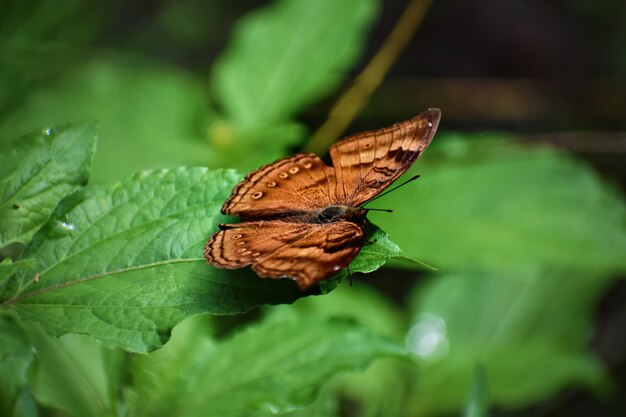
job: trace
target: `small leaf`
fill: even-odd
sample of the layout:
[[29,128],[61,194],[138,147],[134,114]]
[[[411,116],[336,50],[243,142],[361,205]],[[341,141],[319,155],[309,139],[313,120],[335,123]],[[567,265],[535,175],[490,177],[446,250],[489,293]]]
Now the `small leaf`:
[[212,84],[229,120],[240,126],[268,125],[290,118],[301,109],[324,96],[342,80],[347,70],[357,58],[363,39],[376,11],[376,2],[369,0],[347,0],[339,2],[328,0],[305,2],[297,0],[281,0],[251,14],[240,21],[234,32],[232,43],[216,64]]
[[369,224],[366,229],[366,237],[368,241],[364,245],[356,257],[353,259],[348,268],[343,269],[331,278],[320,283],[322,293],[327,293],[336,288],[341,281],[350,274],[356,272],[368,273],[376,270],[390,260],[397,257],[402,257],[402,253],[400,249],[389,237],[386,233],[375,225]]
[[488,389],[484,367],[478,366],[475,373],[474,382],[467,402],[464,410],[463,417],[487,417],[489,414],[489,410]]
[[9,416],[14,415],[13,411],[16,407],[16,402],[21,388],[26,385],[26,374],[32,360],[32,350],[30,341],[25,330],[19,322],[13,317],[5,312],[0,311],[0,375],[3,375],[0,379],[0,415]]
[[[379,356],[405,356],[402,348],[381,338],[369,330],[353,322],[339,319],[327,320],[314,317],[301,319],[283,317],[252,326],[227,341],[214,345],[206,328],[199,320],[189,324],[196,326],[195,330],[182,331],[188,340],[179,340],[176,331],[170,344],[146,357],[136,357],[133,366],[135,392],[131,395],[130,404],[131,414],[138,416],[175,415],[183,417],[211,415],[227,416],[283,414],[308,405],[314,401],[322,385],[340,371],[362,369]],[[182,356],[183,359],[172,363],[170,359]],[[205,341],[199,340],[199,333]]]
[[66,335],[57,339],[49,338],[37,325],[31,324],[30,332],[37,354],[37,366],[31,384],[33,394],[39,403],[61,410],[68,415],[77,417],[90,416],[97,417],[117,415],[117,389],[120,378],[124,356],[123,351],[111,351],[100,346],[90,337],[79,335]]
[[401,256],[402,254],[399,246],[391,240],[387,233],[375,226],[371,226],[366,232],[367,238],[371,243],[366,243],[350,266],[356,271],[366,273],[374,271],[382,266],[384,263],[392,258]]
[[88,179],[96,143],[96,129],[94,124],[79,124],[59,126],[32,133],[20,139],[17,147],[1,154],[0,161],[0,247],[13,242],[27,242],[38,228],[46,221],[53,209],[60,200],[79,186],[84,185]]

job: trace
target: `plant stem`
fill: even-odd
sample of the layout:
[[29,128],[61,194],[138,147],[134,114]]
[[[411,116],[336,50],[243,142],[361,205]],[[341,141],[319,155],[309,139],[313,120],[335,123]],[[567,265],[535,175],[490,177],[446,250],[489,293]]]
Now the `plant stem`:
[[355,78],[352,84],[339,98],[330,110],[328,118],[311,138],[304,150],[320,154],[324,154],[329,147],[346,129],[367,103],[373,92],[378,88],[388,71],[409,42],[420,25],[433,0],[410,0],[395,26],[378,51],[361,73]]

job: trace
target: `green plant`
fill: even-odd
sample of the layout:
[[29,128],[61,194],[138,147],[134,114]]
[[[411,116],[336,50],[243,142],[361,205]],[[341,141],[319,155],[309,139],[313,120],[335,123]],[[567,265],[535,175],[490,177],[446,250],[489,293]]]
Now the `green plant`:
[[[225,271],[209,267],[202,257],[203,244],[224,218],[218,209],[243,174],[302,145],[309,133],[294,117],[303,109],[336,89],[359,55],[366,32],[376,13],[376,2],[368,0],[304,2],[281,0],[243,19],[211,72],[210,101],[200,78],[178,69],[107,56],[81,63],[54,84],[30,92],[19,107],[3,114],[0,165],[0,242],[4,255],[0,274],[0,415],[62,414],[76,416],[195,415],[338,415],[341,398],[350,400],[361,415],[430,415],[461,410],[479,367],[466,415],[486,415],[486,381],[491,404],[512,409],[549,397],[574,384],[599,390],[607,380],[601,362],[586,348],[592,308],[616,272],[626,270],[625,200],[582,161],[547,147],[522,147],[510,136],[495,133],[481,138],[442,132],[415,169],[423,175],[416,186],[401,189],[376,202],[396,213],[369,216],[376,225],[368,244],[351,265],[351,272],[372,272],[387,262],[425,279],[413,283],[406,303],[396,303],[360,281],[397,279],[400,269],[388,269],[366,276],[359,274],[355,287],[338,286],[345,272],[323,286],[324,296],[303,298],[291,281],[261,280],[248,270]],[[101,122],[58,125],[58,121],[94,118]],[[37,126],[48,126],[11,142],[9,138]],[[439,268],[435,273],[405,258],[422,260]]]

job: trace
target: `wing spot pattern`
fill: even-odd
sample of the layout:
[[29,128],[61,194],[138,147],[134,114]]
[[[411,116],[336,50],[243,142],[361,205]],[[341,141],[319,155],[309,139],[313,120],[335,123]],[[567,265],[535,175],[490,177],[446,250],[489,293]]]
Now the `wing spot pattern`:
[[375,166],[373,169],[374,172],[385,175],[386,176],[391,176],[397,172],[393,169],[386,167],[379,166]]
[[299,168],[297,167],[291,167],[288,171],[290,172],[288,173],[295,174],[299,172]]
[[252,198],[256,200],[260,199],[263,195],[263,192],[257,191],[259,192],[256,192],[252,194]]
[[273,188],[277,186],[277,183],[273,181],[271,181],[266,184],[268,188]]
[[282,172],[278,174],[278,177],[282,179],[285,179],[289,177],[288,173],[284,172]]
[[233,239],[239,239],[243,237],[241,234],[235,234],[237,235],[233,235],[232,238]]
[[303,167],[306,169],[310,169],[312,166],[313,165],[309,162],[307,162],[303,164]]

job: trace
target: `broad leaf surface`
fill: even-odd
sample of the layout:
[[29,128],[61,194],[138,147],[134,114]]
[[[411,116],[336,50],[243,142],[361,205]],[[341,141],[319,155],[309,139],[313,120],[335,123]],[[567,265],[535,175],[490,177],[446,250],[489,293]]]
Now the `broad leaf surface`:
[[[50,0],[38,1],[0,1],[0,26],[2,30],[0,45],[2,65],[0,65],[0,115],[5,115],[17,107],[29,92],[36,88],[45,80],[49,80],[67,72],[79,59],[77,52],[85,52],[82,47],[97,38],[98,30],[103,26],[107,3],[96,3],[84,0],[70,0],[59,3]],[[27,125],[28,131],[40,124]]]
[[526,272],[474,273],[438,275],[414,294],[414,319],[406,340],[407,346],[422,363],[416,377],[413,407],[414,413],[424,415],[454,412],[461,409],[470,390],[476,367],[483,364],[490,386],[490,400],[495,407],[513,408],[544,400],[570,386],[594,386],[603,380],[603,370],[598,360],[586,348],[591,326],[590,315],[599,294],[606,286],[607,281],[604,277],[574,270],[550,270],[529,268]]
[[[160,350],[145,357],[136,357],[133,368],[135,390],[130,399],[132,414],[139,416],[176,415],[183,417],[214,415],[225,416],[281,415],[312,403],[321,387],[337,372],[362,369],[376,358],[386,356],[404,356],[404,351],[399,345],[383,339],[370,330],[354,322],[340,319],[329,320],[313,317],[302,319],[282,317],[251,326],[223,343],[214,343],[201,321],[184,322],[180,337],[176,330],[170,343]],[[186,329],[187,326],[194,326],[193,330]]]
[[19,139],[9,151],[2,152],[0,158],[0,247],[13,242],[27,242],[35,232],[46,220],[58,202],[77,187],[87,182],[96,144],[96,128],[94,124],[79,124],[60,126],[32,133]]
[[16,319],[7,313],[0,311],[0,415],[7,416],[13,415],[17,398],[21,389],[27,382],[27,371],[33,356],[31,344],[26,331]]
[[32,375],[31,388],[35,397],[39,403],[59,410],[70,416],[79,417],[100,417],[117,415],[117,391],[121,378],[124,352],[111,350],[104,348],[91,338],[83,335],[68,335],[58,338],[50,338],[36,324],[31,324],[30,333],[37,355],[37,366]]
[[99,120],[98,150],[93,161],[92,181],[100,183],[118,181],[135,172],[146,169],[157,169],[181,165],[205,165],[211,154],[210,144],[206,141],[206,131],[211,115],[206,92],[202,82],[183,70],[135,60],[126,60],[117,55],[115,60],[101,58],[83,66],[75,66],[56,82],[34,91],[24,98],[24,103],[8,116],[1,127],[4,132],[24,131],[35,126],[44,126],[61,121],[84,120]]
[[394,303],[366,284],[361,281],[370,276],[356,275],[353,279],[353,286],[346,285],[346,281],[334,291],[322,297],[308,297],[300,299],[292,305],[267,308],[267,312],[273,316],[277,316],[297,314],[302,317],[323,317],[327,318],[340,317],[348,318],[355,320],[392,340],[403,341],[406,326],[409,320],[409,316],[401,311]]
[[[50,220],[25,250],[24,256],[38,258],[37,268],[22,274],[9,284],[2,305],[15,311],[23,318],[39,322],[50,335],[59,335],[69,332],[90,334],[108,346],[143,352],[159,347],[169,336],[170,329],[183,318],[200,313],[225,314],[241,313],[261,304],[289,303],[302,295],[292,280],[260,279],[248,269],[224,270],[208,266],[203,256],[203,245],[220,222],[230,220],[219,214],[220,207],[241,176],[233,171],[210,171],[200,168],[181,168],[138,174],[124,182],[108,187],[91,186],[71,196],[60,204]],[[367,246],[354,262],[354,272],[374,270],[396,253],[397,247],[380,231],[374,231],[376,242]]]
[[412,170],[423,175],[419,180],[377,201],[377,207],[394,208],[394,214],[371,213],[370,217],[396,241],[405,253],[443,270],[477,268],[523,268],[529,263],[570,266],[599,271],[626,270],[626,258],[623,250],[626,246],[626,208],[622,195],[602,182],[596,173],[581,161],[547,148],[520,147],[504,140],[462,140],[457,137],[440,135]]
[[241,20],[234,31],[231,43],[216,65],[212,80],[212,86],[230,121],[239,126],[267,125],[289,118],[301,109],[326,94],[342,80],[346,72],[358,56],[365,33],[376,11],[376,2],[369,0],[349,0],[338,2],[330,0],[307,1],[291,0],[280,0],[269,6],[252,13]]
[[285,122],[264,126],[257,126],[253,128],[241,128],[235,124],[226,120],[218,119],[213,119],[207,130],[207,136],[209,140],[210,152],[206,163],[212,167],[226,167],[246,171],[251,171],[285,156],[288,148],[296,145],[304,138],[306,131],[302,125],[294,122]]
[[[348,318],[355,320],[389,339],[402,342],[409,319],[397,306],[378,292],[361,282],[364,277],[356,275],[352,287],[343,285],[333,292],[322,297],[309,297],[300,299],[291,306],[272,307],[269,312],[274,315],[285,315],[297,313],[299,317],[324,317],[329,319]],[[363,415],[379,415],[400,417],[406,415],[405,404],[411,394],[409,389],[412,364],[395,358],[387,358],[377,361],[363,372],[345,374],[334,381],[336,395],[349,399],[360,405]],[[389,276],[389,274],[372,274],[376,276]]]
[[36,265],[36,259],[24,259],[16,262],[12,262],[10,258],[4,258],[0,264],[0,295],[2,295],[12,275],[16,272],[22,270],[28,270],[34,268]]

